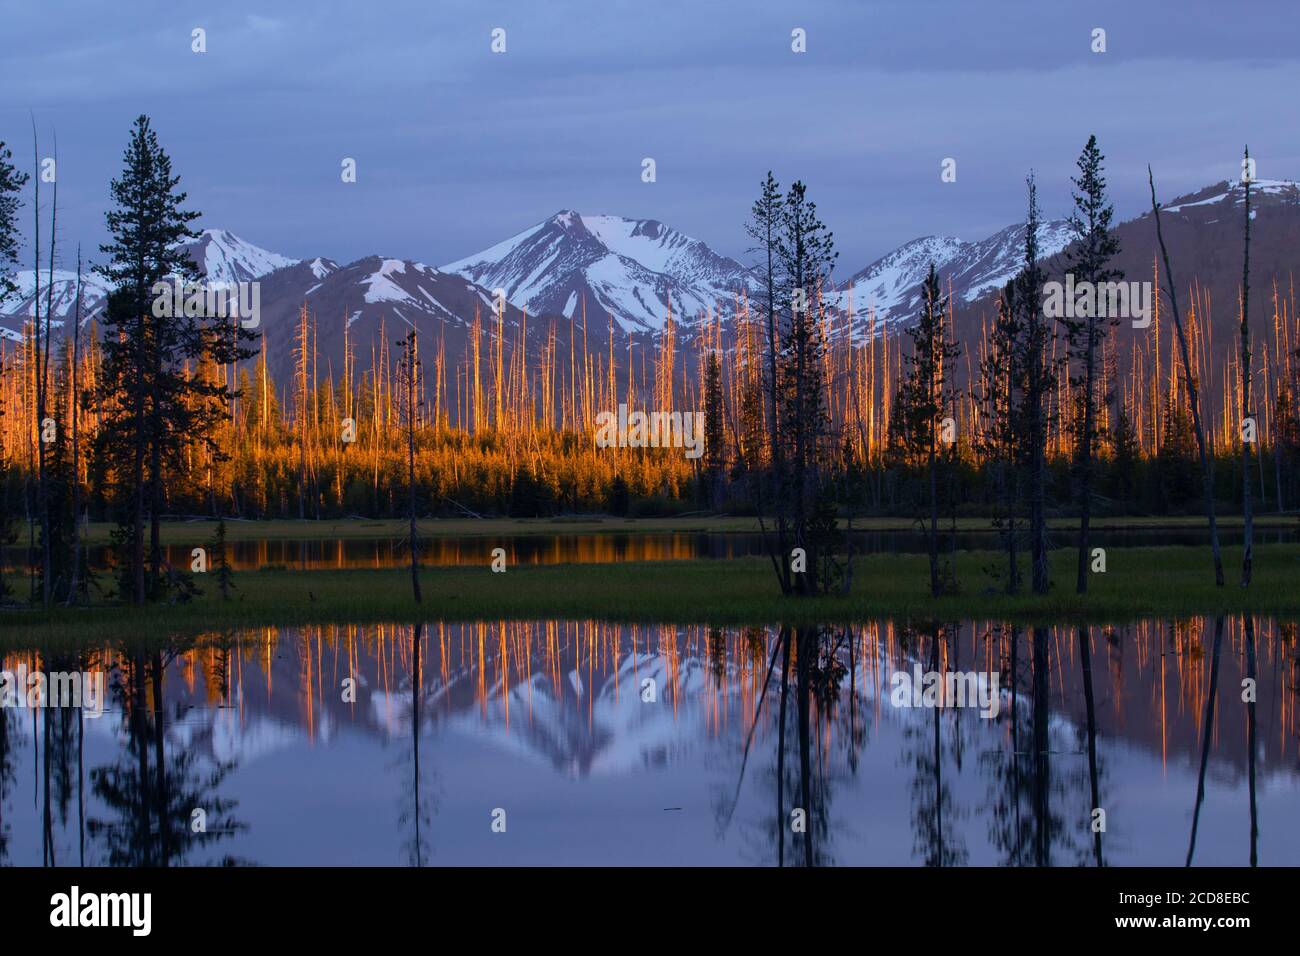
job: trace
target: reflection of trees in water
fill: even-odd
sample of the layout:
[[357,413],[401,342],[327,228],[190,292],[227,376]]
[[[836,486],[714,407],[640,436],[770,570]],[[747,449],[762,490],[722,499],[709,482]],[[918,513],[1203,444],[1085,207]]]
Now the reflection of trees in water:
[[410,747],[403,758],[404,774],[398,818],[399,828],[409,828],[409,833],[404,839],[403,846],[408,864],[414,867],[423,867],[431,854],[430,840],[431,814],[437,812],[436,797],[426,794],[425,777],[433,774],[426,761],[421,764],[420,735],[425,712],[435,712],[429,705],[431,692],[425,688],[422,663],[425,626],[421,623],[412,630],[409,710],[407,714],[411,729]]
[[709,629],[706,650],[706,654],[709,666],[709,670],[713,678],[715,690],[721,690],[727,674],[727,651],[726,634],[722,629],[714,627]]
[[17,767],[16,748],[21,746],[21,735],[18,727],[17,712],[8,707],[0,707],[0,866],[8,863],[9,843],[11,830],[9,821],[5,816],[5,807],[12,787],[16,779]]
[[[953,760],[959,772],[962,750],[960,710],[932,706],[924,719],[908,722],[903,729],[904,746],[910,751],[910,761],[915,771],[911,786],[911,805],[914,834],[914,851],[923,865],[931,867],[960,866],[967,862],[969,854],[956,824],[960,816],[966,816],[955,805],[951,786],[944,776],[945,758]],[[928,669],[934,673],[941,673],[948,669],[948,661],[957,644],[956,628],[934,623],[916,649],[918,657],[928,649]],[[946,719],[951,729],[945,746],[943,726]],[[910,643],[904,635],[904,650]]]
[[[1200,814],[1205,795],[1205,782],[1214,724],[1215,707],[1217,696],[1220,658],[1225,620],[1221,617],[1216,620],[1208,691],[1206,697],[1204,728],[1202,734],[1202,746],[1195,806],[1193,813],[1186,863],[1190,868],[1193,861],[1198,830]],[[1253,807],[1254,788],[1253,776],[1251,782],[1251,798]],[[1253,626],[1250,638],[1253,644]],[[1251,654],[1253,658],[1253,645]]]
[[1028,785],[1024,772],[1025,768],[1019,756],[1026,731],[1021,716],[1021,687],[1020,629],[1013,625],[1010,629],[1009,656],[1003,663],[1003,681],[1009,689],[1009,707],[1000,708],[998,720],[1009,723],[1009,740],[1003,747],[983,753],[981,762],[987,769],[991,778],[988,804],[990,844],[1000,853],[1000,866],[1024,866],[1023,848],[1031,842],[1030,817],[1025,811],[1023,795]]
[[[1253,693],[1245,693],[1245,683],[1239,699],[1237,688],[1227,685],[1225,705],[1231,705],[1240,700],[1245,706],[1245,747],[1247,751],[1247,811],[1249,820],[1247,857],[1251,866],[1260,865],[1260,820],[1256,798],[1256,752],[1257,746],[1256,706],[1258,671],[1255,638],[1255,617],[1248,613],[1242,620],[1242,649],[1245,655],[1243,677],[1251,682]],[[1205,802],[1205,774],[1209,767],[1210,749],[1217,727],[1216,714],[1219,692],[1219,663],[1223,650],[1223,617],[1214,621],[1214,643],[1210,652],[1209,686],[1205,693],[1205,721],[1201,730],[1201,753],[1200,768],[1196,776],[1196,803],[1192,810],[1192,828],[1187,844],[1187,866],[1191,866],[1196,856],[1196,836],[1200,829],[1201,809]],[[1282,642],[1286,645],[1288,637],[1286,626],[1282,626]],[[1293,629],[1289,635],[1293,640],[1296,633]]]
[[[786,865],[818,866],[833,865],[831,811],[835,784],[856,775],[857,761],[826,750],[827,736],[850,751],[860,743],[856,682],[849,687],[849,700],[844,702],[844,680],[852,673],[843,656],[853,653],[853,635],[849,629],[782,628],[766,662],[766,675],[738,773],[734,793],[722,795],[716,806],[720,834],[727,829],[741,792],[748,756],[758,722],[766,708],[776,724],[769,736],[775,752],[758,773],[761,789],[772,793],[769,811],[748,829],[747,842],[760,861]],[[756,661],[763,661],[766,641],[749,633],[748,646]],[[804,811],[802,832],[795,832],[793,825],[795,810]],[[838,732],[827,735],[833,725]]]
[[[47,866],[61,862],[54,841],[55,824],[67,828],[74,795],[78,798],[78,824],[84,819],[81,783],[84,725],[80,707],[34,707],[19,710],[0,706],[0,866],[8,862],[11,827],[4,814],[5,806],[17,777],[17,751],[25,745],[25,734],[22,729],[22,714],[30,713],[35,758],[33,762],[33,798],[39,811],[42,842],[42,861]],[[28,673],[83,672],[90,668],[94,656],[78,652],[58,654],[41,659],[33,653],[26,662]],[[84,833],[79,825],[78,859],[66,862],[84,863]],[[15,687],[15,693],[27,697],[29,686]]]
[[1049,629],[1032,627],[1027,648],[1022,648],[1021,629],[1012,626],[1003,684],[1010,689],[1010,706],[1001,708],[999,719],[1009,722],[1009,740],[983,762],[990,775],[989,841],[1001,854],[1001,866],[1052,866],[1069,856],[1082,864],[1095,849],[1091,840],[1083,842],[1084,834],[1090,834],[1090,768],[1087,749],[1055,750],[1050,731],[1050,693],[1052,668],[1049,651]]
[[[219,796],[219,789],[235,762],[204,762],[195,743],[167,746],[163,687],[167,664],[177,652],[128,653],[114,673],[113,692],[120,704],[127,739],[116,763],[92,769],[90,777],[93,790],[112,815],[109,819],[90,818],[86,825],[91,838],[102,842],[105,863],[116,866],[167,866],[188,864],[193,853],[217,844],[248,826],[232,817],[236,802]],[[197,833],[192,826],[192,813],[198,808],[205,812],[205,829]],[[229,865],[241,862],[226,855],[216,862]]]
[[[1089,810],[1089,827],[1092,831],[1092,862],[1099,867],[1104,866],[1103,831],[1094,825],[1091,814],[1098,809],[1104,809],[1101,796],[1105,783],[1105,769],[1099,757],[1097,719],[1093,678],[1091,636],[1089,628],[1081,625],[1078,630],[1078,638],[1085,710],[1085,720],[1081,728],[1083,739],[1082,744],[1086,746],[1090,803]],[[1086,853],[1079,863],[1085,865],[1088,861]],[[1114,640],[1113,631],[1107,631],[1108,639]]]
[[[1247,740],[1250,831],[1250,866],[1258,866],[1258,823],[1256,793],[1256,693],[1250,693],[1247,703],[1248,736]],[[1256,687],[1257,673],[1254,620],[1252,615],[1247,615],[1244,621],[1247,662],[1247,671],[1246,676],[1252,687]]]
[[[42,817],[43,825],[43,859],[48,866],[59,864],[54,841],[55,820],[62,829],[68,829],[74,795],[77,802],[77,857],[75,861],[79,866],[85,863],[84,748],[85,717],[81,708],[53,707],[42,711],[44,758],[42,762],[44,800]],[[44,659],[42,665],[47,673],[88,673],[96,666],[98,655],[92,651],[81,650],[53,655]],[[106,701],[100,700],[99,707],[105,707]]]

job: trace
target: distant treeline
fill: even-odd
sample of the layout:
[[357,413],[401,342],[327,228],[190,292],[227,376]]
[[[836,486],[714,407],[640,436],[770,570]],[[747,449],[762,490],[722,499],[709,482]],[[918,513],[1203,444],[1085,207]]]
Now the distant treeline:
[[[180,514],[274,518],[506,515],[523,517],[588,512],[650,516],[706,509],[770,517],[781,555],[810,550],[828,560],[840,546],[835,520],[876,513],[924,516],[936,553],[939,516],[990,515],[1005,525],[1011,565],[1028,532],[1040,565],[1043,521],[1048,514],[1109,514],[1186,514],[1216,505],[1231,512],[1251,488],[1260,507],[1281,511],[1300,504],[1300,322],[1291,303],[1273,295],[1273,341],[1229,355],[1222,396],[1192,404],[1195,382],[1211,377],[1203,309],[1161,336],[1159,308],[1149,350],[1121,359],[1103,321],[1088,317],[1053,322],[1042,313],[1036,191],[1031,178],[1024,269],[1006,286],[977,343],[958,340],[951,309],[932,267],[915,324],[888,336],[869,313],[864,336],[852,315],[823,306],[836,253],[802,182],[782,194],[770,173],[747,226],[765,260],[759,296],[739,297],[725,334],[720,312],[701,318],[691,350],[680,350],[670,316],[650,359],[615,356],[611,321],[604,344],[583,325],[561,352],[554,333],[530,363],[522,330],[509,342],[502,316],[474,316],[463,356],[450,360],[440,344],[426,369],[412,328],[402,340],[372,342],[370,366],[359,372],[351,342],[339,378],[318,373],[313,314],[303,305],[295,337],[292,381],[272,381],[264,341],[231,319],[154,315],[150,292],[157,281],[195,272],[182,247],[195,217],[146,116],[138,118],[114,183],[99,274],[113,287],[100,325],[73,320],[55,330],[50,284],[36,290],[36,315],[20,341],[0,345],[0,544],[34,548],[43,602],[74,600],[88,585],[77,530],[84,519],[117,521],[121,596],[141,602],[182,586],[180,573],[164,565],[158,534],[162,516]],[[639,408],[703,412],[705,452],[692,460],[679,448],[608,448],[595,441],[597,417],[622,402]],[[1080,157],[1071,269],[1083,279],[1109,281],[1115,244],[1095,139]],[[27,181],[0,148],[0,275],[17,262],[19,192]],[[48,254],[52,273],[58,194],[49,204]],[[42,251],[39,193],[31,245]],[[1241,441],[1249,417],[1253,440]]]

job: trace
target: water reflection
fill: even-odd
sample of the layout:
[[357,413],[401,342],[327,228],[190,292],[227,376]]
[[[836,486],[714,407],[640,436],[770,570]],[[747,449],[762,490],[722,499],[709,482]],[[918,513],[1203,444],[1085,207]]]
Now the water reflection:
[[[793,866],[864,864],[1059,866],[1149,864],[1296,865],[1300,860],[1296,626],[1269,619],[1193,619],[1105,627],[1015,627],[981,621],[907,626],[887,621],[828,628],[712,628],[553,621],[266,629],[203,638],[146,652],[116,645],[47,659],[36,652],[7,655],[3,669],[102,671],[112,687],[111,707],[97,720],[74,708],[0,707],[0,863],[112,865],[390,863],[746,863]],[[935,706],[900,707],[892,697],[897,673],[980,674],[998,687],[996,717],[959,703],[939,680]]]
[[[754,533],[661,532],[455,536],[437,534],[436,524],[429,523],[422,547],[421,562],[431,566],[482,565],[488,563],[495,548],[504,548],[510,565],[718,559],[765,555],[761,535]],[[230,563],[235,570],[280,567],[303,569],[351,569],[397,567],[410,561],[403,539],[344,539],[323,537],[310,539],[263,539],[231,542],[228,546]],[[1131,547],[1203,544],[1204,530],[1193,527],[1169,529],[1103,529],[1092,533],[1100,547]],[[854,549],[859,553],[924,553],[927,547],[923,533],[910,530],[854,532]],[[960,550],[995,549],[1001,546],[996,532],[959,532],[956,545]],[[1295,528],[1261,528],[1256,530],[1255,543],[1286,543],[1298,540]],[[35,567],[27,549],[14,547],[3,550],[5,567],[14,569]],[[193,544],[164,546],[165,558],[176,567],[189,566]],[[101,569],[112,566],[112,553],[106,545],[88,549],[90,566]],[[1229,529],[1220,533],[1225,546],[1240,542],[1242,533]],[[1067,537],[1057,544],[1068,545]]]
[[[113,665],[113,691],[122,717],[116,759],[90,770],[90,783],[96,807],[86,822],[87,835],[99,845],[101,863],[114,866],[168,866],[200,863],[229,865],[240,862],[236,857],[199,854],[247,828],[232,815],[238,802],[221,794],[222,785],[236,762],[213,758],[182,733],[169,735],[166,686],[170,660],[182,651],[178,648],[164,652],[122,654]],[[174,703],[177,720],[181,719],[188,704]],[[47,843],[54,844],[52,832]]]

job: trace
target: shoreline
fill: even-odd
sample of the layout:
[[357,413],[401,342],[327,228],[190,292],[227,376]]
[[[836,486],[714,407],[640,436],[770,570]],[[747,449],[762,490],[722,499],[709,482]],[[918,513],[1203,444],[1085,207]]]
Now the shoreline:
[[[485,537],[597,534],[728,533],[759,534],[760,528],[756,517],[720,515],[692,515],[630,518],[605,515],[579,515],[548,518],[428,518],[418,522],[423,537]],[[344,539],[351,540],[385,540],[407,537],[407,519],[342,518],[338,519],[247,519],[226,517],[227,541]],[[1092,519],[1093,530],[1161,531],[1205,528],[1204,516],[1115,516]],[[206,544],[216,528],[217,519],[195,517],[162,521],[159,535],[163,544]],[[915,530],[917,522],[915,518],[881,516],[853,519],[854,532],[894,532]],[[1256,529],[1300,529],[1300,513],[1256,515],[1253,520]],[[109,543],[113,522],[91,522],[85,529],[83,543],[91,547]],[[990,517],[974,516],[957,518],[957,532],[997,532]],[[1050,530],[1065,531],[1077,528],[1077,518],[1067,516],[1048,519]],[[1241,516],[1219,517],[1219,529],[1235,530],[1242,526]],[[26,546],[17,542],[11,549],[21,550]],[[840,527],[847,530],[847,522],[841,518]]]
[[852,593],[804,598],[782,597],[767,558],[707,561],[626,562],[614,564],[520,565],[495,574],[487,567],[421,567],[422,604],[412,600],[409,568],[296,571],[283,568],[237,572],[231,601],[217,597],[215,576],[195,576],[205,593],[188,604],[133,606],[103,603],[84,608],[0,610],[0,648],[51,648],[67,642],[167,637],[260,627],[521,619],[568,619],[720,625],[845,623],[884,618],[919,621],[973,619],[1033,623],[1118,623],[1135,619],[1247,613],[1300,620],[1300,544],[1257,545],[1254,584],[1246,591],[1236,584],[1240,547],[1224,547],[1225,588],[1214,587],[1209,556],[1200,548],[1175,546],[1110,549],[1107,573],[1093,575],[1089,594],[1079,597],[1072,588],[1075,551],[1061,548],[1050,553],[1055,587],[1045,596],[1002,594],[986,569],[999,566],[1001,552],[957,551],[958,594],[930,597],[926,555],[874,554],[855,559]]

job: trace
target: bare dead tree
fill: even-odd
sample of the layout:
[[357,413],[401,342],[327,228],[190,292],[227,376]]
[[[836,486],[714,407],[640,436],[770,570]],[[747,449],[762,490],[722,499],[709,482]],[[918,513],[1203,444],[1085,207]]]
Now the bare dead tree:
[[80,526],[80,456],[79,411],[80,401],[79,378],[80,350],[80,332],[83,288],[81,250],[78,244],[77,261],[77,275],[72,332],[71,389],[71,420],[70,424],[72,452],[71,489],[72,517],[71,542],[71,577],[66,604],[70,607],[76,600],[81,583]]
[[[1253,521],[1250,466],[1252,442],[1246,441],[1246,422],[1251,419],[1251,350],[1248,318],[1251,210],[1250,205],[1250,186],[1253,176],[1250,170],[1249,146],[1244,151],[1242,182],[1244,190],[1244,248],[1240,332],[1240,363],[1242,379],[1241,409],[1242,433],[1241,438],[1243,525],[1243,554],[1240,586],[1247,587],[1251,584],[1253,557]],[[1252,428],[1251,438],[1258,441],[1256,429]]]
[[1220,587],[1224,586],[1224,577],[1215,510],[1213,464],[1207,452],[1205,434],[1200,409],[1197,384],[1191,366],[1186,336],[1177,302],[1176,286],[1161,228],[1160,207],[1156,199],[1152,169],[1148,164],[1148,175],[1153,215],[1163,262],[1167,289],[1173,315],[1183,373],[1182,379],[1187,390],[1202,471],[1204,504],[1208,522],[1216,583]]
[[408,463],[408,510],[410,566],[413,594],[416,603],[420,603],[422,599],[418,570],[419,554],[419,542],[417,522],[415,474],[415,420],[418,407],[417,386],[419,362],[417,332],[413,327],[401,343],[405,347],[399,369],[406,389],[405,402]]
[[34,116],[32,120],[34,165],[34,215],[35,225],[34,248],[35,263],[34,330],[33,349],[36,361],[35,380],[37,447],[38,519],[41,527],[42,549],[41,597],[43,608],[50,606],[53,569],[50,534],[49,480],[46,447],[48,443],[46,430],[50,357],[50,322],[53,303],[54,267],[57,219],[57,145],[55,152],[48,277],[43,331],[41,315],[39,275],[41,266],[39,188],[42,171]]

